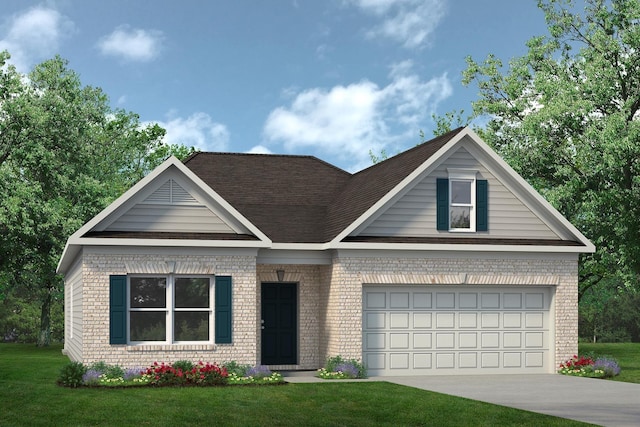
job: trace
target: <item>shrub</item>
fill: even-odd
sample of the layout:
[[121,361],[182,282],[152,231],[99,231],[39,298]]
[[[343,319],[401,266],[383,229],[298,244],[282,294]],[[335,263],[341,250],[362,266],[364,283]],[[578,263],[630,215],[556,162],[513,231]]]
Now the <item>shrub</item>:
[[247,368],[246,375],[244,376],[260,379],[271,376],[272,374],[271,370],[266,366],[262,365],[257,365],[248,369]]
[[243,377],[247,376],[247,372],[251,367],[251,365],[245,365],[239,364],[235,361],[230,361],[223,364],[223,366],[227,371],[230,375],[233,374],[239,377]]
[[100,377],[103,373],[94,369],[88,369],[82,377],[82,383],[85,385],[98,385]]
[[574,355],[571,359],[561,364],[558,373],[566,375],[579,376],[595,378],[609,378],[619,374],[620,372],[620,368],[618,364],[614,359],[605,357],[595,358],[595,356],[580,356]]
[[596,360],[593,365],[594,371],[604,371],[604,378],[610,378],[619,375],[621,370],[616,360],[611,358],[601,357]]
[[365,366],[359,361],[355,359],[343,359],[340,355],[328,358],[324,368],[318,369],[318,377],[326,379],[342,379],[365,378],[367,377]]
[[71,362],[62,367],[57,382],[59,384],[68,387],[77,387],[83,385],[83,377],[87,370],[83,364],[79,362]]
[[194,364],[190,361],[186,360],[180,360],[173,363],[172,366],[177,370],[179,369],[185,372],[192,370],[194,368]]

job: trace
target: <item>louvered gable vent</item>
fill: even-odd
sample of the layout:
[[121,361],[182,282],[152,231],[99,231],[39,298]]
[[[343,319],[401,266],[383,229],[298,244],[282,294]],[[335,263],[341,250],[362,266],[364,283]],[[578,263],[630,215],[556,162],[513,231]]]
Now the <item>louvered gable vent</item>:
[[183,205],[200,205],[195,198],[175,181],[170,179],[143,201],[146,204],[160,204]]

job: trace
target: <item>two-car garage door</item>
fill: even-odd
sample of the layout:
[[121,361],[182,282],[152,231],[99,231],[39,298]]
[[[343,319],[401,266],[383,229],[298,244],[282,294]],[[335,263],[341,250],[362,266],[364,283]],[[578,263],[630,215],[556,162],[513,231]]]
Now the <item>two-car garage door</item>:
[[518,287],[458,286],[364,286],[363,291],[363,359],[371,376],[388,375],[478,374],[487,373],[552,373],[552,323],[550,315],[551,289],[547,287],[526,286]]

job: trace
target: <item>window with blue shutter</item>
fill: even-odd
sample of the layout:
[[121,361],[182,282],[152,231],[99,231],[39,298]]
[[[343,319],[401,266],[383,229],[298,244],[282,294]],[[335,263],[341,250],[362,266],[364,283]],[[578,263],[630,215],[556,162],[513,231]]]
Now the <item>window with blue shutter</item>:
[[126,344],[127,336],[127,310],[126,306],[127,294],[127,276],[121,275],[112,275],[110,278],[110,322],[109,326],[110,334],[110,344]]
[[232,343],[232,282],[230,276],[216,276],[215,281],[215,343]]
[[442,231],[481,232],[488,231],[488,180],[477,180],[471,176],[469,171],[455,170],[448,179],[439,177],[436,181],[436,222],[437,230]]

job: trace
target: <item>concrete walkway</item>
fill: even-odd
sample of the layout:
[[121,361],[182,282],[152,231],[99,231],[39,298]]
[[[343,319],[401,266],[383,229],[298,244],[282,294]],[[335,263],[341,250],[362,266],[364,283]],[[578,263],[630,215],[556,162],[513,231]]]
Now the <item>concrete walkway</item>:
[[[565,376],[556,374],[541,374],[539,375],[496,375],[450,376],[382,377],[373,377],[363,381],[383,381],[505,406],[606,426],[640,426],[640,384],[635,384],[612,381]],[[309,376],[286,377],[286,380],[292,383],[326,381]]]

